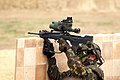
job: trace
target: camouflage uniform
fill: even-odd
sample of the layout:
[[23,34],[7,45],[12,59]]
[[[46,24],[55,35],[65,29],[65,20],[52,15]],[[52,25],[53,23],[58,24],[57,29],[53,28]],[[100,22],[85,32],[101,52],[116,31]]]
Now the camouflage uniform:
[[64,78],[69,77],[70,77],[72,72],[73,71],[69,70],[65,72],[59,72],[59,69],[56,64],[56,60],[55,57],[51,57],[53,58],[49,58],[48,61],[48,69],[47,73],[48,71],[48,76],[50,80],[64,80]]
[[[68,59],[68,63],[67,61],[68,67],[71,69],[67,71],[62,73],[60,72],[59,71],[58,67],[57,67],[55,58],[54,57],[52,58],[48,58],[48,65],[49,63],[48,70],[48,75],[50,79],[51,80],[62,80],[66,77],[72,77],[79,78],[79,80],[103,80],[104,76],[103,72],[100,68],[95,65],[96,64],[97,64],[96,62],[94,63],[91,61],[84,61],[88,59],[87,58],[89,57],[85,56],[87,57],[83,57],[86,58],[85,60],[83,58],[82,59],[77,55],[74,53],[74,52],[65,40],[59,40],[59,44],[60,48],[59,46],[60,51],[64,51]],[[92,62],[92,64],[83,64],[86,62]]]

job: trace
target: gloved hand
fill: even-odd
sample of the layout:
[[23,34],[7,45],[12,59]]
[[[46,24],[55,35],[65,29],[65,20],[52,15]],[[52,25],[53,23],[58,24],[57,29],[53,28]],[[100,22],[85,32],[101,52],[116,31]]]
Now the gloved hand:
[[43,53],[45,55],[49,58],[50,58],[55,55],[53,44],[54,43],[52,43],[47,39],[45,40],[44,40]]
[[66,50],[70,48],[70,45],[62,38],[61,37],[58,41],[59,45],[59,50],[62,52],[66,52]]
[[54,57],[52,57],[48,59],[48,62],[49,66],[56,65],[56,58]]

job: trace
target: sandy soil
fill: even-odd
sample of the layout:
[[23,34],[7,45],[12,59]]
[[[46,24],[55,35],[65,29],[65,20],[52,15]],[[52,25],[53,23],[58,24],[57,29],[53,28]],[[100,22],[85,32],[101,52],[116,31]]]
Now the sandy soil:
[[15,50],[0,50],[0,80],[14,80],[15,68]]

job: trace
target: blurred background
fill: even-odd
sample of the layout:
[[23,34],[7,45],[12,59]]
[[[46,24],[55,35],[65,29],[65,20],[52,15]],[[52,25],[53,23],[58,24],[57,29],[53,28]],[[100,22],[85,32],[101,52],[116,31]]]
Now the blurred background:
[[81,34],[88,33],[95,33],[93,34],[100,33],[115,33],[120,31],[119,26],[120,14],[119,16],[120,8],[120,1],[118,0],[76,0],[72,1],[68,0],[61,1],[61,0],[20,0],[0,0],[0,49],[15,49],[15,39],[20,37],[24,37],[28,36],[27,33],[29,31],[34,31],[36,32],[41,29],[48,29],[49,24],[53,21],[61,20],[69,16],[73,17],[74,22],[73,23],[73,27],[79,27],[81,30]]
[[0,67],[1,65],[0,72],[0,80],[14,80],[14,72],[15,58],[16,38],[27,37],[31,36],[26,33],[29,31],[37,32],[42,29],[46,29],[48,30],[49,25],[52,21],[56,21],[61,20],[69,16],[73,17],[73,28],[76,27],[81,29],[81,33],[79,34],[102,34],[102,33],[106,34],[119,33],[120,31],[120,23],[119,25],[120,17],[120,0],[62,0],[64,1],[58,0],[0,0]]

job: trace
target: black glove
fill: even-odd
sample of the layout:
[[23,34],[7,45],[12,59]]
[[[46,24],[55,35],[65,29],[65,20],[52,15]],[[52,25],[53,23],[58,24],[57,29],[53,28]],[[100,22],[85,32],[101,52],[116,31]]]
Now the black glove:
[[49,58],[50,58],[55,54],[54,50],[53,43],[51,43],[48,39],[44,39],[44,41],[43,54],[45,55]]
[[50,57],[52,58],[48,58],[48,62],[49,66],[56,65],[56,61],[55,57]]

